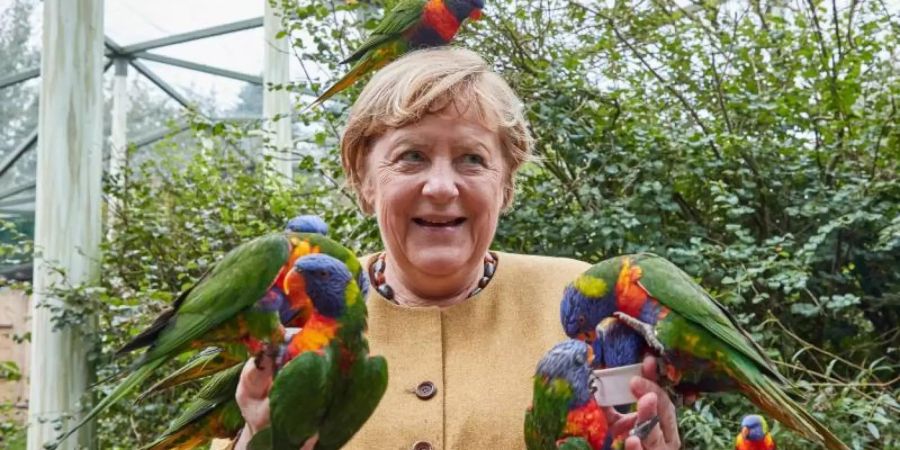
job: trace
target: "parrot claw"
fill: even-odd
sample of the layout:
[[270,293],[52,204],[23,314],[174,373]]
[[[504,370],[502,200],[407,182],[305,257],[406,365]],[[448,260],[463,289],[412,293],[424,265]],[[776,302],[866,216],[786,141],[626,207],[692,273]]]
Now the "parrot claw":
[[645,439],[650,433],[654,427],[658,424],[660,420],[658,415],[654,415],[649,419],[639,424],[636,424],[635,427],[630,430],[629,436],[637,436],[641,440]]
[[654,328],[650,325],[620,311],[617,311],[613,313],[615,317],[631,328],[638,332],[645,340],[648,345],[659,355],[664,354],[665,348],[661,342],[657,339]]

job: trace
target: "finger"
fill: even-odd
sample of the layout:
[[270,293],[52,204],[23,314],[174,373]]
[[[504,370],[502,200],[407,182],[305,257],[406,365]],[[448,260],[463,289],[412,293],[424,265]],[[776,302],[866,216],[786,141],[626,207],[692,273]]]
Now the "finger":
[[254,398],[261,398],[267,395],[272,382],[274,362],[268,357],[263,357],[261,368],[257,368],[253,359],[248,360],[243,367],[240,379],[238,390],[242,393]]
[[[677,418],[674,404],[668,396],[656,383],[641,377],[633,377],[630,384],[634,396],[639,398],[638,405],[638,424],[644,421],[654,414],[659,416],[661,431],[664,437],[664,442],[673,442],[679,439],[677,427]],[[653,396],[653,408],[642,410],[642,400],[651,395]],[[644,403],[644,408],[648,408],[647,403]]]
[[629,413],[631,414],[622,415],[617,421],[613,421],[607,422],[614,424],[611,428],[611,432],[613,436],[619,436],[627,434],[635,425],[637,422],[637,413]]
[[625,450],[644,450],[640,440],[636,437],[633,436],[626,439],[625,444]]
[[642,362],[642,376],[652,381],[658,381],[657,364],[657,360],[654,356],[647,355]]

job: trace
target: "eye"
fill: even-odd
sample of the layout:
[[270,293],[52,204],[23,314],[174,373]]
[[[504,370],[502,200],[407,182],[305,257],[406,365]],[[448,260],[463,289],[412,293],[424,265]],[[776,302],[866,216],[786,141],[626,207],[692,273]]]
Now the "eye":
[[463,160],[466,164],[485,165],[485,160],[481,155],[475,154],[467,154],[463,156]]
[[579,327],[583,327],[586,323],[586,319],[584,315],[580,315],[577,320],[578,322]]
[[420,151],[416,150],[407,150],[402,153],[397,160],[408,162],[420,162],[425,160],[424,154]]

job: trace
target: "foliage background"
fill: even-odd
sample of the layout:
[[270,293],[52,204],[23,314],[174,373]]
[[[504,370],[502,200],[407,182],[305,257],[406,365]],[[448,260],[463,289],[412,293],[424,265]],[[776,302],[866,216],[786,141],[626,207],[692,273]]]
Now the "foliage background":
[[[502,219],[494,247],[501,250],[575,257],[591,262],[624,252],[653,251],[675,261],[729,307],[797,384],[807,406],[855,449],[900,448],[897,425],[900,333],[900,240],[897,106],[899,90],[897,12],[880,1],[825,2],[709,1],[680,6],[671,0],[615,1],[512,0],[489,3],[486,19],[466,27],[458,42],[483,54],[525,100],[540,159],[521,170],[515,208]],[[164,142],[127,171],[123,189],[106,182],[107,194],[124,198],[112,236],[105,244],[99,285],[58,287],[73,307],[60,315],[59,326],[80,326],[88,315],[100,315],[102,329],[117,331],[98,335],[96,356],[101,378],[128,363],[108,356],[225,251],[246,238],[277,228],[299,211],[322,214],[335,234],[363,253],[379,247],[374,221],[360,215],[343,185],[336,152],[339,133],[358,85],[323,109],[305,112],[309,90],[316,92],[344,69],[335,65],[381,17],[383,2],[281,1],[294,52],[312,80],[273,88],[293,90],[297,97],[296,118],[314,131],[298,138],[294,154],[299,170],[294,184],[265,180],[258,149],[245,143],[260,136],[259,123],[237,127],[192,116],[192,138]],[[753,412],[753,406],[737,396],[709,396],[679,414],[685,449],[729,448],[742,415]],[[123,403],[100,420],[100,448],[134,448],[161,430],[187,392],[167,394],[138,405]],[[775,425],[780,449],[808,448],[808,444]]]

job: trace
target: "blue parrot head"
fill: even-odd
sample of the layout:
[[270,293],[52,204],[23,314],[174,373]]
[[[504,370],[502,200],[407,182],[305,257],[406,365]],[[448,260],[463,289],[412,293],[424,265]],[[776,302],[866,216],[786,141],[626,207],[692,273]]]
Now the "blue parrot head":
[[[641,362],[645,345],[643,337],[637,332],[614,317],[609,317],[602,320],[597,327],[597,336],[596,341],[600,342],[603,363],[606,368],[620,367]],[[598,350],[595,344],[595,355]]]
[[576,340],[568,340],[555,345],[539,362],[535,374],[549,380],[556,379],[564,379],[571,385],[574,395],[570,405],[570,409],[580,407],[590,400],[591,395],[590,382],[590,375],[591,371],[589,365],[592,361],[591,349],[586,343]]
[[461,21],[469,17],[477,18],[480,17],[480,10],[483,10],[485,6],[484,0],[445,0],[445,5],[454,15],[459,21]]
[[741,426],[741,432],[749,441],[759,441],[763,440],[768,432],[768,426],[764,418],[758,415],[747,415],[742,419]]
[[345,265],[335,258],[325,254],[310,254],[297,259],[294,265],[294,270],[302,276],[307,294],[318,312],[326,317],[337,318],[341,316],[346,308],[345,295],[347,287],[353,279],[352,275]]
[[317,233],[326,236],[328,232],[328,226],[319,216],[313,215],[301,215],[290,219],[286,226],[285,230],[290,232],[311,233]]
[[284,307],[286,303],[284,294],[282,290],[276,286],[274,286],[268,290],[265,295],[256,302],[255,306],[257,310],[268,312],[278,311]]
[[565,288],[560,307],[560,316],[564,331],[571,338],[580,339],[591,343],[595,336],[595,328],[601,320],[612,315],[615,310],[615,300],[613,296],[608,294],[604,283],[600,280],[587,275],[582,275],[576,281]]

